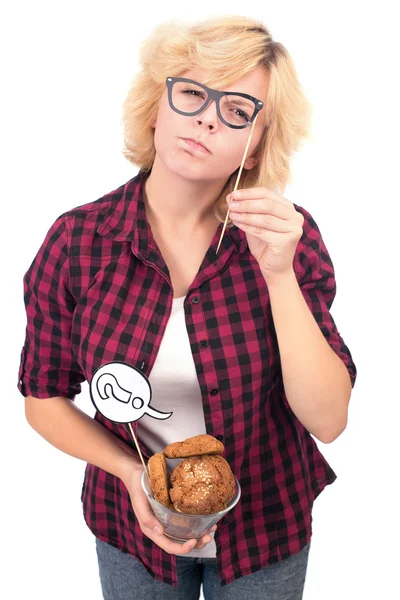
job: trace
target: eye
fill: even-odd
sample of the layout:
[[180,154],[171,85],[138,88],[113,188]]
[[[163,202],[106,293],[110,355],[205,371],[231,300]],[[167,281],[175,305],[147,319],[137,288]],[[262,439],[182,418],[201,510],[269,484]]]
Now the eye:
[[204,96],[205,95],[201,92],[197,90],[189,89],[185,90],[182,90],[182,93],[189,95],[193,95],[192,94],[203,98]]
[[249,121],[250,117],[243,111],[240,109],[233,109],[236,110],[239,117],[245,119],[243,120]]

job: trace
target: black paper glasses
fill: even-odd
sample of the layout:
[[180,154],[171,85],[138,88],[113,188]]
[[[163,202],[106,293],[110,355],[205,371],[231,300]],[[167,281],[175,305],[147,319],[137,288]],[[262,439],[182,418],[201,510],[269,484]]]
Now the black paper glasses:
[[248,94],[237,92],[218,91],[210,88],[191,79],[179,77],[167,77],[166,82],[170,107],[177,113],[188,116],[193,116],[202,113],[213,99],[216,103],[218,117],[226,126],[236,129],[243,129],[251,125],[257,115],[264,105],[262,101]]

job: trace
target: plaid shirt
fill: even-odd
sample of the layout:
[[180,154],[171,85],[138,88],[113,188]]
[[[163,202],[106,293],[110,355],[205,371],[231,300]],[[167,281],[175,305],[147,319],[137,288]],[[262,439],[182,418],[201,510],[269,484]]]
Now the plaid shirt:
[[[225,446],[224,455],[241,484],[242,494],[238,505],[219,522],[215,535],[218,571],[222,586],[300,551],[311,540],[313,500],[337,478],[311,436],[291,410],[284,391],[278,346],[267,285],[248,247],[245,233],[236,227],[226,230],[218,255],[216,250],[222,228],[220,224],[184,302],[186,324],[202,398],[207,433],[221,439]],[[105,196],[64,213],[56,219],[23,279],[27,319],[26,337],[21,355],[18,388],[22,394],[44,399],[60,395],[74,400],[84,380],[90,381],[97,367],[111,361],[123,361],[138,368],[149,378],[171,312],[173,293],[169,272],[146,219],[143,192],[145,173],[140,171],[133,179]],[[177,587],[176,556],[168,554],[142,533],[133,512],[126,487],[120,479],[88,463],[82,490],[83,513],[89,529],[100,539],[139,559],[155,579]],[[356,369],[349,351],[339,333],[329,311],[336,293],[334,268],[315,221],[304,208],[294,205],[304,216],[303,235],[297,247],[293,265],[301,290],[325,338],[347,367],[354,387]],[[109,421],[97,412],[94,419],[135,449],[128,426]]]

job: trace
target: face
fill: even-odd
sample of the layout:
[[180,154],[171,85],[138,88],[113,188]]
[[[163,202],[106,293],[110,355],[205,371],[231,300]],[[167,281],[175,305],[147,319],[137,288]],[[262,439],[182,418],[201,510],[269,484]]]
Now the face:
[[[161,98],[157,117],[152,125],[155,129],[154,143],[158,157],[168,169],[191,180],[226,180],[240,166],[252,126],[242,129],[232,129],[219,120],[215,102],[211,102],[203,112],[194,116],[186,116],[175,112],[169,105],[167,88],[166,87]],[[268,76],[264,69],[260,68],[251,71],[224,90],[249,94],[263,101],[264,106],[258,115],[243,169],[250,169],[258,162],[250,156],[256,148],[264,130],[264,118],[268,84]],[[181,76],[203,83],[206,71],[199,69],[185,71]],[[191,147],[183,138],[191,138],[198,139],[208,148],[208,152]]]

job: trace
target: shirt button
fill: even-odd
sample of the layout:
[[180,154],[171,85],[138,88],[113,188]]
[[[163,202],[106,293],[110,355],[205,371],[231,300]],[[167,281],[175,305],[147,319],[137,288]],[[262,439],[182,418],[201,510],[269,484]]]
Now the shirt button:
[[207,340],[201,340],[200,342],[200,346],[201,348],[205,348],[209,346],[207,345],[209,345]]
[[222,441],[224,436],[222,434],[218,434],[214,436],[217,440]]
[[191,301],[192,301],[193,304],[198,304],[200,302],[200,298],[197,296],[193,296]]
[[217,388],[212,389],[210,390],[210,394],[214,396],[215,395],[219,392],[219,389]]

